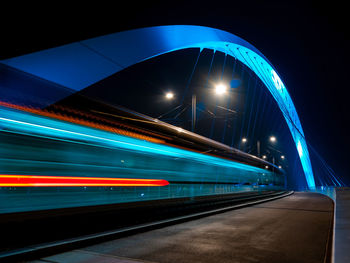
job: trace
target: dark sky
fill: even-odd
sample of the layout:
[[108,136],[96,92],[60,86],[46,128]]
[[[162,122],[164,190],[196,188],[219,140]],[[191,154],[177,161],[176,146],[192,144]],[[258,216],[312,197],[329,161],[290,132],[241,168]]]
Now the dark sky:
[[128,3],[113,5],[104,5],[101,1],[94,4],[85,3],[79,6],[60,2],[41,5],[25,4],[2,7],[1,22],[1,41],[0,58],[2,59],[93,37],[139,27],[175,24],[188,24],[208,26],[228,31],[241,37],[257,47],[272,63],[282,77],[295,103],[307,138],[340,176],[349,178],[347,166],[348,154],[350,147],[350,138],[347,127],[350,120],[348,107],[349,89],[348,85],[349,53],[346,48],[349,44],[349,31],[346,23],[348,18],[347,9],[340,1],[234,1],[213,1],[209,4],[203,1],[145,1],[141,4],[137,1],[122,1]]

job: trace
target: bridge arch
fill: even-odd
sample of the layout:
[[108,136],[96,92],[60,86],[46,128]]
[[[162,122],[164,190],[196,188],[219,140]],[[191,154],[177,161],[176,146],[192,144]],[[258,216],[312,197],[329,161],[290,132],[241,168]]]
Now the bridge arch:
[[105,78],[139,62],[167,53],[188,48],[212,49],[223,52],[237,59],[248,67],[256,74],[269,90],[283,114],[295,143],[303,169],[308,187],[315,188],[315,182],[307,145],[301,124],[293,102],[283,82],[274,67],[262,53],[246,41],[228,32],[208,27],[184,25],[174,25],[170,26],[162,26],[137,29],[94,38],[21,56],[0,61],[1,63],[28,73],[76,91],[81,90]]

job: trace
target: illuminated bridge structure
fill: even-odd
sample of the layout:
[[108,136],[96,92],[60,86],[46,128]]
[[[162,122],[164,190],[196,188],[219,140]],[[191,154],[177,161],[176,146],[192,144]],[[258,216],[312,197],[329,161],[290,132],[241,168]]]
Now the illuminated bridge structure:
[[68,93],[57,93],[51,96],[44,107],[59,101],[71,93],[77,92],[110,76],[130,66],[143,61],[166,53],[189,48],[211,49],[215,51],[220,51],[237,59],[252,70],[266,86],[276,101],[287,123],[296,146],[302,165],[308,187],[314,189],[315,183],[311,164],[307,144],[299,118],[291,98],[283,82],[274,67],[259,50],[244,40],[230,33],[221,30],[200,26],[174,25],[145,28],[127,31],[94,38],[50,49],[0,61],[0,66],[12,68],[40,78],[57,86],[68,89]]

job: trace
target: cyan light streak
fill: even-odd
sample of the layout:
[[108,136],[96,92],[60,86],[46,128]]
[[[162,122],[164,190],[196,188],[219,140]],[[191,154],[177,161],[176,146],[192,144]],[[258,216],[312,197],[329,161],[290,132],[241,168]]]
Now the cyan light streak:
[[188,159],[207,164],[209,163],[214,165],[239,169],[252,172],[269,174],[269,171],[256,167],[216,157],[186,150],[164,145],[157,144],[150,142],[137,139],[107,132],[100,130],[62,121],[39,116],[16,110],[0,107],[0,127],[3,132],[16,133],[42,137],[58,140],[68,141],[74,143],[79,143],[107,147],[116,149],[117,148],[146,153],[154,155],[160,155]]
[[[22,56],[1,61],[5,65],[15,68],[76,91],[79,91],[130,66],[153,57],[170,52],[188,48],[212,49],[233,56],[252,70],[264,83],[278,104],[285,118],[297,148],[309,189],[315,187],[314,177],[306,141],[297,112],[285,86],[272,65],[259,50],[244,40],[230,33],[217,29],[198,26],[174,25],[145,28],[121,32],[78,42]],[[61,97],[57,97],[53,103],[61,99]]]

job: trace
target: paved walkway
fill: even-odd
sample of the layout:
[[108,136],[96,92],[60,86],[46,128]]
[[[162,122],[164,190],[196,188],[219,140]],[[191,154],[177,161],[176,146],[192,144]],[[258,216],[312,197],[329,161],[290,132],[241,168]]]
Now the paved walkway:
[[107,262],[111,263],[160,262],[168,263],[205,262],[215,263],[236,262],[309,262],[323,262],[326,254],[332,228],[333,210],[333,203],[328,197],[314,193],[296,193],[285,198],[219,214],[130,236],[72,251],[44,258],[34,262],[41,263],[48,262],[81,263],[94,262],[98,263]]
[[350,188],[336,188],[336,208],[335,241],[335,249],[334,253],[335,255],[334,262],[337,263],[350,262]]

